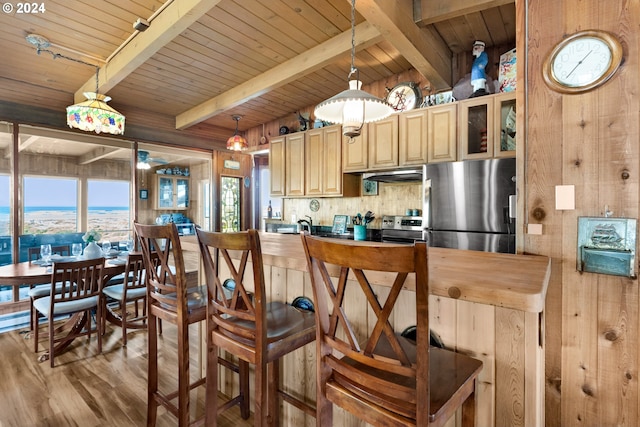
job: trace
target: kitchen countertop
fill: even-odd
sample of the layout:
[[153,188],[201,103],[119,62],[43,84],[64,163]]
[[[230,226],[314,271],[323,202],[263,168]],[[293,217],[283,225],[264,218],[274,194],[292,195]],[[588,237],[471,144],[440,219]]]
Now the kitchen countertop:
[[[446,297],[530,312],[539,312],[543,311],[551,269],[551,259],[544,256],[496,253],[440,248],[429,248],[429,284],[432,294]],[[307,271],[306,260],[300,236],[261,232],[260,235],[264,264],[273,266],[302,271]],[[180,238],[183,250],[190,251],[199,251],[196,236],[185,236]],[[342,243],[348,244],[379,245],[392,245],[387,243],[345,240],[341,239]],[[372,284],[384,284],[389,273],[381,273],[377,276],[372,276]],[[407,281],[407,289],[413,289],[415,282]]]

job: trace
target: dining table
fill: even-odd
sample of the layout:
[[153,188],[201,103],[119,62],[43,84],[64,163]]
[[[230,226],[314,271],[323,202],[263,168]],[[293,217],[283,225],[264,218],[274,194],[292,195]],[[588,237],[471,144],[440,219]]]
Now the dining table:
[[[0,266],[0,284],[7,286],[11,286],[18,287],[24,285],[29,285],[31,286],[45,284],[51,282],[53,259],[52,263],[43,263],[39,261],[28,261]],[[67,332],[67,336],[72,336],[80,331],[86,326],[88,319],[86,312],[74,314],[63,324],[56,328],[56,333],[62,333]],[[106,259],[104,267],[103,283],[107,283],[109,280],[118,275],[124,273],[126,262],[122,262],[121,258],[113,258],[111,259]],[[61,353],[72,343],[73,339],[63,339],[54,348],[55,356]],[[50,348],[47,352],[40,356],[38,360],[42,362],[49,359]],[[59,260],[70,261],[77,257],[63,257]]]

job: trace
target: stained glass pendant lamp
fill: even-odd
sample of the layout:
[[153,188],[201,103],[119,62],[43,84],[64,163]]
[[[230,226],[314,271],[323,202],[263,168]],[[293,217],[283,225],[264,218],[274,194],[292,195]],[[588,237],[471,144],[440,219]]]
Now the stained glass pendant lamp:
[[234,133],[227,141],[226,148],[230,150],[236,151],[240,151],[248,149],[248,142],[243,136],[238,133],[238,123],[241,118],[238,114],[231,117],[236,121],[236,128]]
[[96,65],[60,54],[47,49],[52,45],[46,37],[36,34],[29,34],[25,37],[27,42],[36,47],[36,53],[46,52],[52,55],[53,59],[61,58],[89,66],[94,67],[96,71],[96,88],[95,92],[84,92],[83,94],[87,99],[86,101],[66,107],[67,119],[67,125],[72,128],[98,133],[106,133],[118,135],[124,134],[125,116],[106,104],[112,98],[98,93],[99,83],[99,72],[100,68]]

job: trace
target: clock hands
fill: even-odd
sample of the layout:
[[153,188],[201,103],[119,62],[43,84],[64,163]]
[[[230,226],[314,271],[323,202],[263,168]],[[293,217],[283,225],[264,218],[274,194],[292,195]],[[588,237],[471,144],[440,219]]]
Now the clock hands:
[[570,78],[569,77],[583,62],[593,51],[594,50],[590,50],[575,66],[566,76],[566,78]]

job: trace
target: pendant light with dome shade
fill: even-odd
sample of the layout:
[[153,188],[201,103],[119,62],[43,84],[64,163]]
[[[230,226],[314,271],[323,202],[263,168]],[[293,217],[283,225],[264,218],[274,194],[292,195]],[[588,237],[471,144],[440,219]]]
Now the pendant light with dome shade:
[[248,149],[248,142],[243,136],[238,133],[238,122],[242,117],[239,115],[233,115],[232,117],[236,122],[236,126],[234,134],[227,140],[226,148],[230,150],[236,151],[240,151]]
[[362,83],[359,79],[359,73],[355,65],[355,0],[352,0],[351,15],[351,69],[348,76],[349,82],[349,88],[317,105],[314,111],[315,119],[343,125],[343,135],[349,137],[349,143],[353,142],[353,138],[360,136],[363,124],[381,120],[391,115],[395,111],[386,101],[361,90]]

